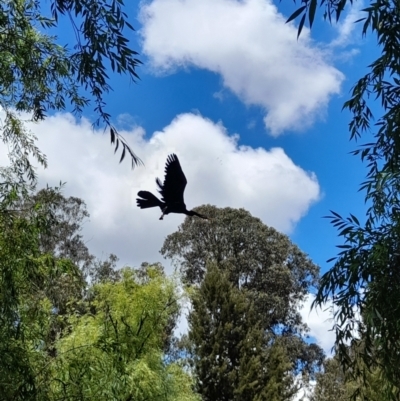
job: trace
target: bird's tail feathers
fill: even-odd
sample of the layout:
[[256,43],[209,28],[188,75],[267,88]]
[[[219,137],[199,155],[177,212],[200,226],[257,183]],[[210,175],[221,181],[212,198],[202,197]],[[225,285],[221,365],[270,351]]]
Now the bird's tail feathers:
[[138,195],[140,198],[137,198],[137,206],[143,209],[145,208],[158,207],[162,208],[163,204],[163,202],[150,192],[146,191],[140,191],[139,190]]

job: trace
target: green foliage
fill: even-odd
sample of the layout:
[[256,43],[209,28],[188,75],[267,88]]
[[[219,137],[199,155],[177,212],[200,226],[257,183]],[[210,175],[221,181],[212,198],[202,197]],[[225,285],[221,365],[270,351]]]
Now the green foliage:
[[184,281],[188,284],[199,284],[203,280],[208,262],[216,262],[222,269],[226,268],[230,273],[230,280],[238,287],[242,287],[257,295],[256,306],[266,323],[272,326],[282,323],[290,316],[290,320],[296,325],[301,326],[301,318],[297,309],[298,302],[303,301],[308,293],[308,288],[317,283],[319,268],[295,245],[291,243],[288,237],[263,224],[260,219],[254,217],[248,212],[243,209],[236,209],[228,208],[220,209],[208,205],[195,209],[201,213],[211,217],[211,222],[206,222],[195,219],[186,219],[177,232],[167,236],[161,251],[164,256],[171,259],[180,266]]
[[[365,228],[349,218],[345,220],[339,216],[335,216],[332,221],[342,232],[347,244],[339,246],[342,250],[337,257],[334,266],[321,278],[321,287],[317,295],[315,302],[319,304],[330,302],[330,297],[334,295],[336,325],[335,326],[337,351],[342,363],[353,371],[355,376],[362,376],[364,368],[373,366],[376,360],[381,361],[384,372],[390,377],[394,385],[399,386],[400,373],[399,368],[400,359],[397,351],[400,346],[400,318],[399,309],[395,305],[399,304],[400,276],[398,271],[399,225],[395,222],[383,222],[377,227],[372,228],[367,221]],[[360,354],[365,364],[355,365],[355,360],[349,357],[347,344],[351,339],[352,343],[357,344],[358,340],[353,333],[358,332],[362,333],[364,348],[360,349]]]
[[93,284],[86,282],[83,271],[88,254],[79,232],[80,226],[87,213],[82,201],[75,198],[64,198],[57,189],[47,189],[31,196],[24,186],[14,185],[9,193],[3,186],[0,219],[0,399],[19,401],[33,400],[48,401],[75,400],[128,400],[193,401],[197,399],[192,390],[192,380],[179,364],[167,361],[164,352],[179,313],[177,284],[174,279],[166,278],[161,266],[145,264],[137,270],[127,268],[118,273],[113,270],[118,259],[112,255],[109,261],[99,262],[90,257],[89,276],[95,279]]
[[[360,224],[355,215],[345,218],[333,212],[329,217],[344,241],[339,254],[331,270],[323,276],[315,303],[319,306],[333,299],[335,314],[336,345],[339,358],[343,366],[353,372],[354,377],[366,378],[365,369],[371,368],[377,360],[381,363],[383,374],[396,386],[400,386],[400,310],[396,305],[400,304],[399,242],[400,156],[399,116],[400,108],[398,99],[400,91],[400,48],[397,29],[400,22],[397,2],[378,0],[368,4],[362,11],[365,15],[358,22],[363,24],[362,32],[364,36],[369,32],[375,36],[381,53],[368,67],[369,71],[357,81],[352,90],[351,97],[343,106],[353,114],[349,126],[351,139],[357,140],[365,135],[372,133],[373,141],[362,145],[352,153],[368,164],[367,178],[361,185],[360,190],[364,191],[366,201],[369,206],[365,223]],[[355,366],[357,358],[349,358],[347,345],[350,340],[356,343],[355,332],[361,332],[365,347],[360,354],[364,364]],[[334,14],[338,20],[347,2],[342,1],[322,0],[319,4],[325,6],[325,16],[330,20]],[[305,0],[302,7],[293,14],[289,19],[308,14],[312,20],[315,10],[311,0]],[[377,117],[372,114],[371,101],[380,102],[382,115]],[[300,23],[299,33],[303,27]]]
[[258,315],[255,310],[253,302],[241,291],[231,283],[227,272],[219,270],[216,265],[211,263],[198,291],[194,292],[192,299],[193,310],[189,316],[189,323],[190,327],[189,338],[192,344],[193,359],[197,382],[197,390],[204,401],[219,400],[245,401],[262,400],[288,400],[293,382],[289,373],[293,367],[283,347],[277,342],[271,347],[265,348],[265,343],[273,340],[273,336],[264,331]]
[[[191,325],[188,348],[194,345],[194,359],[199,379],[198,391],[210,400],[223,391],[227,399],[255,399],[268,397],[272,399],[286,399],[293,389],[288,378],[287,382],[283,379],[289,370],[292,376],[301,373],[310,379],[323,360],[323,351],[315,344],[307,344],[303,339],[307,329],[298,310],[299,305],[308,293],[308,288],[317,282],[318,267],[285,236],[266,226],[243,209],[237,210],[229,208],[221,209],[211,206],[203,206],[195,210],[212,218],[209,222],[187,218],[177,231],[167,237],[161,251],[163,255],[172,259],[179,266],[185,283],[195,295],[193,299],[193,313],[188,316]],[[265,372],[260,366],[270,366]],[[262,387],[267,381],[272,387]],[[206,380],[210,385],[203,387]]]
[[336,357],[324,360],[323,371],[316,374],[316,384],[312,396],[310,397],[311,401],[348,401],[351,394],[347,390],[345,380],[345,376]]
[[[344,372],[338,356],[328,359],[324,363],[324,370],[316,375],[316,385],[313,393],[309,400],[314,401],[348,401],[352,397],[358,400],[381,401],[387,401],[393,399],[398,399],[399,395],[399,389],[392,388],[383,375],[381,369],[377,366],[371,369],[365,371],[365,378],[354,378],[349,371]],[[353,358],[358,356],[350,351]],[[363,363],[362,359],[358,359],[357,363]]]
[[[28,213],[34,205],[38,206],[45,211],[48,216],[52,218],[52,223],[47,231],[40,234],[40,250],[44,253],[49,253],[60,258],[65,258],[71,260],[85,275],[89,274],[90,267],[94,260],[94,256],[90,254],[81,233],[84,223],[88,220],[90,216],[85,203],[82,199],[74,197],[65,198],[59,190],[48,187],[39,191],[35,194],[25,199],[21,206],[26,216],[30,217]],[[62,183],[60,189],[64,186]]]
[[[122,145],[121,162],[127,152],[132,156],[132,165],[141,163],[125,141],[111,124],[111,117],[105,110],[104,96],[110,89],[106,69],[108,60],[113,71],[126,74],[133,80],[139,78],[136,71],[140,62],[136,57],[137,53],[130,48],[128,39],[123,34],[125,28],[134,29],[127,21],[127,16],[122,10],[124,2],[115,0],[83,1],[52,0],[50,4],[51,11],[44,9],[45,3],[34,0],[12,0],[0,3],[0,105],[6,114],[1,127],[1,139],[11,147],[9,153],[13,167],[13,171],[21,181],[26,174],[29,181],[35,181],[36,175],[29,158],[30,154],[42,165],[46,164],[45,158],[33,144],[34,137],[26,131],[23,117],[36,121],[44,119],[47,112],[64,110],[69,101],[73,114],[80,115],[93,97],[95,105],[94,110],[97,116],[95,124],[104,123],[110,128],[111,142],[116,144],[116,150]],[[61,16],[65,17],[71,24],[77,41],[73,49],[57,44],[57,37],[48,34],[52,28],[57,27]],[[82,89],[89,93],[89,97],[83,96]],[[50,13],[51,17],[44,16]]]
[[55,316],[50,312],[53,306],[47,295],[51,293],[53,282],[67,276],[72,278],[77,277],[76,269],[70,261],[63,259],[56,259],[51,256],[40,251],[39,236],[41,232],[46,232],[52,220],[39,205],[32,205],[29,212],[29,219],[24,217],[18,208],[20,201],[17,192],[10,194],[3,193],[3,201],[0,206],[0,274],[0,394],[5,395],[4,399],[21,400],[33,397],[38,392],[37,373],[45,364],[46,358],[46,344]]
[[176,285],[174,282],[150,267],[148,271],[149,279],[145,284],[137,282],[137,272],[131,269],[124,269],[121,281],[116,283],[109,282],[96,285],[93,289],[95,294],[90,306],[96,311],[92,314],[78,315],[69,317],[69,334],[56,343],[58,357],[53,364],[54,379],[51,388],[51,398],[56,399],[91,399],[95,397],[101,400],[118,399],[151,400],[178,400],[187,401],[196,399],[191,390],[191,379],[175,364],[166,365],[163,360],[163,333],[171,315],[177,311]]

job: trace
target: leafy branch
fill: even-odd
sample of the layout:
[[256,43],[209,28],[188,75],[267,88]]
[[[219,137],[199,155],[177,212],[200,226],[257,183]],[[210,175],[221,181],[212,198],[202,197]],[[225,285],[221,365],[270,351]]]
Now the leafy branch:
[[[14,172],[22,182],[26,173],[28,181],[34,182],[36,177],[28,155],[33,156],[41,165],[46,165],[44,156],[30,145],[26,146],[32,137],[24,127],[22,116],[27,114],[32,121],[44,120],[48,112],[65,110],[69,101],[74,115],[80,116],[85,108],[94,100],[94,110],[97,116],[94,126],[104,123],[110,131],[111,141],[117,151],[119,144],[122,150],[121,162],[128,154],[131,158],[133,166],[143,164],[111,123],[111,115],[107,112],[104,97],[111,89],[106,69],[108,62],[113,72],[127,75],[134,83],[138,78],[137,69],[141,62],[137,57],[138,53],[130,48],[129,41],[124,35],[125,29],[134,30],[127,20],[127,15],[122,10],[124,3],[120,0],[100,0],[95,2],[87,0],[55,0],[50,3],[51,18],[45,17],[46,11],[42,10],[43,4],[35,0],[15,0],[0,3],[0,52],[2,56],[0,60],[0,107],[7,113],[1,136],[5,143],[12,143],[11,157]],[[73,49],[57,44],[57,37],[48,35],[48,30],[57,26],[62,15],[72,24],[76,38],[76,43]],[[22,152],[12,153],[19,146],[25,156],[22,161],[17,162]],[[82,88],[88,95],[82,94]],[[19,141],[20,145],[14,145]]]

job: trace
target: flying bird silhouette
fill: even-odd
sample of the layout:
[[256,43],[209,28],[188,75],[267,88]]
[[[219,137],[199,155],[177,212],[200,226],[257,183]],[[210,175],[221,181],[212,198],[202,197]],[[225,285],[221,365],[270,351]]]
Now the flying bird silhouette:
[[187,182],[186,178],[183,172],[178,158],[175,154],[171,154],[167,158],[165,169],[165,177],[163,185],[160,179],[156,177],[156,182],[159,188],[158,191],[162,197],[160,200],[150,192],[146,191],[138,191],[137,206],[142,209],[154,207],[160,207],[162,214],[159,220],[163,220],[164,216],[170,213],[181,213],[190,216],[197,216],[203,219],[208,219],[207,217],[192,210],[188,211],[184,202],[184,192]]

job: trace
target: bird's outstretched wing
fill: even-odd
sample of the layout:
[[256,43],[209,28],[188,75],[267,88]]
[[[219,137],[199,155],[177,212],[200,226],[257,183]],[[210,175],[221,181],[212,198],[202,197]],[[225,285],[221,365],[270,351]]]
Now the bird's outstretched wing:
[[184,202],[184,198],[183,195],[187,182],[186,178],[183,172],[178,158],[174,153],[168,156],[165,168],[165,177],[163,185],[159,179],[156,180],[157,184],[159,187],[159,191],[162,196],[162,200],[166,203],[175,203]]

